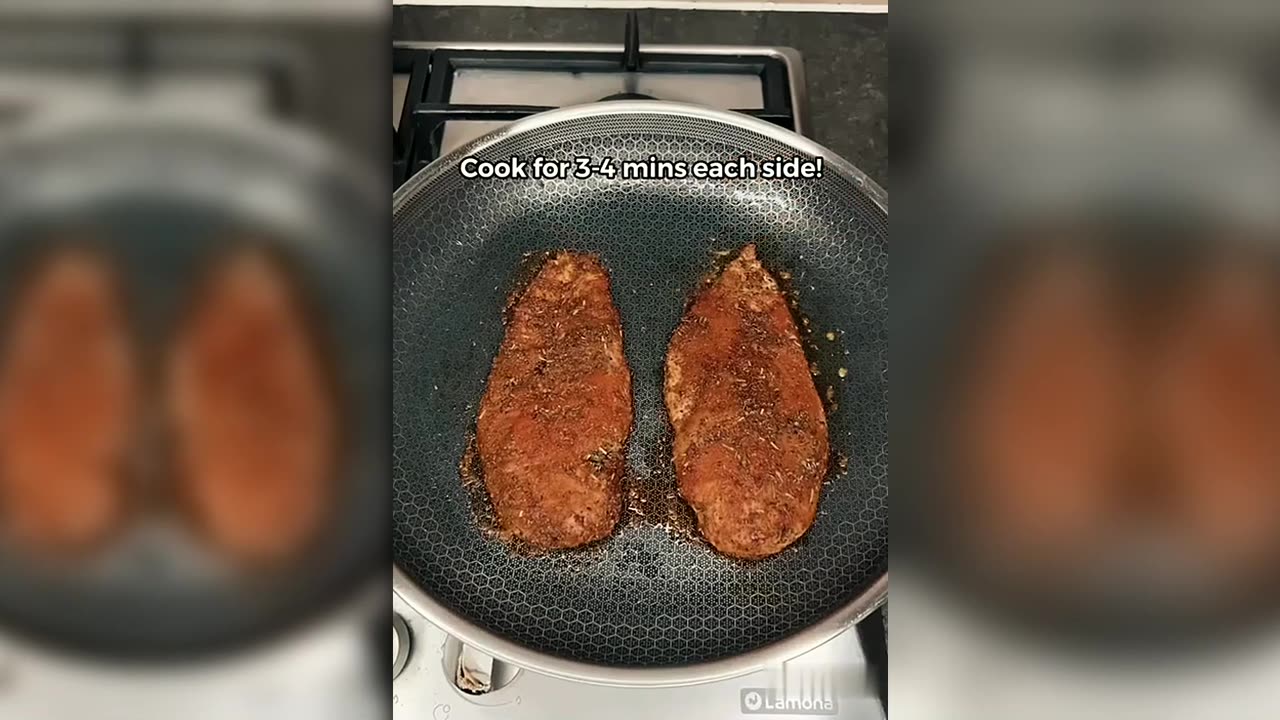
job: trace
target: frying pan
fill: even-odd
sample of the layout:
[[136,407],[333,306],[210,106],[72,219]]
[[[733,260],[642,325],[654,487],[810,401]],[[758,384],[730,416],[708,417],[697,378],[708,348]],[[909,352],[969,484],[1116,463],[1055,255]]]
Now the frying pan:
[[[1090,653],[1134,652],[1151,656],[1198,652],[1274,628],[1280,589],[1274,550],[1252,570],[1203,565],[1174,576],[1144,554],[1139,522],[1113,522],[1109,532],[1076,533],[1077,557],[1087,559],[1074,569],[1026,554],[1014,561],[975,540],[974,528],[986,516],[974,510],[972,472],[955,456],[956,391],[971,372],[967,361],[990,337],[990,308],[1007,301],[999,291],[1030,260],[1065,248],[1098,264],[1113,288],[1112,310],[1121,327],[1141,338],[1159,338],[1149,329],[1178,318],[1168,308],[1180,285],[1219,257],[1243,250],[1273,273],[1280,269],[1266,234],[1208,200],[1185,201],[1174,211],[1168,181],[1153,181],[1135,189],[1124,187],[1129,178],[1107,180],[1089,177],[1086,191],[1063,194],[1069,201],[1029,198],[1012,193],[1000,204],[969,202],[972,184],[929,188],[931,217],[906,220],[904,231],[921,242],[913,270],[896,278],[895,354],[901,358],[900,370],[912,379],[897,400],[901,454],[894,459],[898,480],[895,508],[898,536],[894,550],[973,617],[1006,625],[1032,638]],[[1158,467],[1138,469],[1149,474],[1147,495],[1140,496],[1139,511],[1119,518],[1154,516],[1186,557],[1204,550],[1165,517],[1164,479]],[[1009,547],[1032,547],[1009,532],[1000,539]],[[1154,569],[1135,568],[1135,557]]]
[[[773,125],[734,113],[658,101],[613,101],[551,111],[509,125],[435,161],[398,190],[393,200],[393,520],[394,588],[408,603],[447,632],[499,658],[559,677],[617,685],[679,685],[733,676],[803,652],[849,627],[883,601],[887,591],[888,313],[887,196],[872,180],[826,149]],[[818,516],[807,536],[782,554],[756,563],[727,559],[701,540],[675,490],[669,428],[661,392],[666,347],[691,295],[720,256],[755,241],[765,263],[791,282],[822,394],[831,387],[830,438],[837,467],[824,489]],[[515,278],[538,254],[557,248],[599,253],[610,272],[633,380],[635,424],[627,452],[628,511],[611,538],[585,549],[538,556],[519,553],[487,531],[484,495],[465,488],[459,473],[491,364],[503,334],[502,313]],[[823,158],[826,172],[818,179],[770,180],[464,179],[459,166],[466,156],[497,161],[515,155],[525,159],[704,160]]]
[[[293,567],[247,582],[162,518],[134,523],[103,552],[72,566],[37,565],[21,552],[0,549],[0,627],[41,643],[120,658],[153,659],[200,656],[254,642],[332,609],[361,586],[386,553],[386,484],[370,481],[385,476],[387,326],[368,319],[385,317],[385,253],[367,233],[386,222],[385,194],[330,146],[314,138],[258,120],[168,108],[83,108],[71,118],[50,117],[0,144],[0,297],[9,300],[23,270],[46,250],[49,239],[73,235],[103,251],[121,277],[129,319],[150,377],[204,268],[237,237],[264,241],[289,259],[321,323],[332,336],[335,366],[346,407],[350,451],[340,472],[341,512],[313,553]],[[159,489],[163,472],[138,472]]]

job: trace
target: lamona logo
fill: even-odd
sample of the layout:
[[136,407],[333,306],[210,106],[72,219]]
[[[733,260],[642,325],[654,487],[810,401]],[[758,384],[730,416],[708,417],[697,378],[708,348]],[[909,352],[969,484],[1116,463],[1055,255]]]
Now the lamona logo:
[[834,715],[836,711],[835,699],[828,697],[784,697],[775,690],[767,688],[746,688],[741,691],[741,709],[744,714],[813,715]]
[[833,704],[831,700],[827,699],[805,698],[789,698],[785,699],[777,698],[766,698],[763,707],[772,710],[820,710],[829,711],[833,710]]

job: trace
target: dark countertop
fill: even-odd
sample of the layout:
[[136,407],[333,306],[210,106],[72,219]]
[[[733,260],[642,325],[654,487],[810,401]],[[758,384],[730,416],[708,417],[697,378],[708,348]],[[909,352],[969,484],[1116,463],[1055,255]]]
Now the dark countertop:
[[[804,57],[810,122],[814,139],[853,163],[887,189],[888,183],[888,16],[856,14],[656,10],[638,10],[641,43],[681,43],[790,46]],[[626,10],[478,7],[395,6],[393,13],[394,40],[451,41],[622,43]]]

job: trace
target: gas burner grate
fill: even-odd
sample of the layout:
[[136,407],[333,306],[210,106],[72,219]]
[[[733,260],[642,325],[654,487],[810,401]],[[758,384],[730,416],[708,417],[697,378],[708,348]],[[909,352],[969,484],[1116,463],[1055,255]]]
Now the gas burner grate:
[[[760,107],[733,109],[795,131],[804,132],[793,98],[793,76],[786,60],[765,48],[742,48],[743,52],[724,52],[709,48],[673,48],[666,46],[649,52],[640,48],[634,12],[627,15],[626,39],[621,51],[584,46],[542,47],[495,49],[394,44],[392,73],[409,77],[399,123],[393,130],[393,183],[397,187],[442,154],[445,125],[452,121],[514,121],[557,107],[549,105],[455,103],[450,101],[455,79],[461,71],[474,69],[579,73],[630,73],[636,76],[667,75],[734,75],[759,77],[761,92]],[[609,100],[643,95],[626,91],[598,99]]]

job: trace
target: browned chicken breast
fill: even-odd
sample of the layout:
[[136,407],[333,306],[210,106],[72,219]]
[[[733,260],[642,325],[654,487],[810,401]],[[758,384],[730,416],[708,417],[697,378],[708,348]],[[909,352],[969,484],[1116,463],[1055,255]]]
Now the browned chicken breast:
[[778,553],[802,536],[814,521],[829,454],[826,418],[792,316],[773,276],[758,262],[754,245],[749,245],[728,265],[718,279],[698,295],[671,340],[667,360],[664,396],[674,430],[674,458],[680,492],[694,509],[701,532],[721,553],[742,558],[759,558]]
[[971,480],[965,497],[973,506],[959,510],[990,535],[1001,552],[1022,553],[1046,561],[1060,553],[1071,554],[1107,529],[1116,488],[1116,467],[1129,440],[1130,399],[1125,332],[1112,321],[1116,313],[1102,272],[1091,262],[1067,254],[1044,258],[1019,272],[998,299],[998,308],[988,316],[976,339],[977,355],[963,386],[955,417],[965,468]]
[[332,391],[297,297],[286,275],[271,258],[257,251],[242,251],[217,267],[176,337],[170,368],[169,407],[174,426],[178,475],[183,495],[196,522],[218,546],[240,560],[255,564],[285,560],[314,539],[332,509],[337,452],[337,412]]
[[83,250],[61,251],[43,263],[15,303],[0,363],[0,508],[6,533],[31,546],[47,550],[82,549],[100,540],[119,524],[126,504],[123,472],[134,418],[136,382],[129,337],[115,279],[106,264]]
[[502,530],[540,550],[570,548],[604,538],[612,531],[620,516],[625,444],[632,427],[631,375],[623,353],[621,321],[613,303],[607,271],[596,257],[564,252],[548,260],[514,305],[505,336],[493,366],[481,404],[477,427],[477,441],[485,482]]
[[1154,395],[1161,446],[1168,455],[1181,528],[1222,567],[1268,567],[1280,537],[1280,343],[1280,297],[1272,270],[1262,263],[1230,261],[1206,270],[1180,303],[1158,369]]

